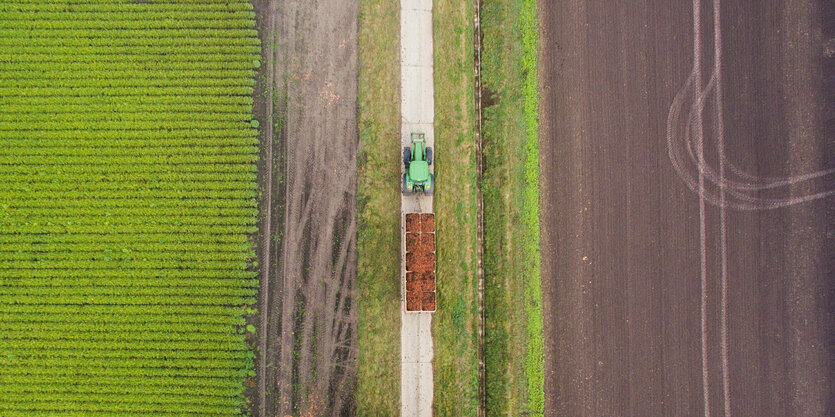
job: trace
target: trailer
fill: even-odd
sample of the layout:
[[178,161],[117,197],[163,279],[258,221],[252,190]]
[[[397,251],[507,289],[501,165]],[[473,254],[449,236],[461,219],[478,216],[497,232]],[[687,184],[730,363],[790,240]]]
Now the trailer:
[[435,278],[436,270],[435,241],[435,221],[433,213],[405,213],[405,268],[406,312],[434,312],[436,307],[436,295]]

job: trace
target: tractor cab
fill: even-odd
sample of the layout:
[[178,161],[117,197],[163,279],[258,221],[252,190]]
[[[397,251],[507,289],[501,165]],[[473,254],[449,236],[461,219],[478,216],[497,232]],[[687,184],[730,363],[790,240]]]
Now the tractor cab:
[[434,190],[434,177],[431,173],[429,167],[432,162],[432,148],[426,146],[424,133],[411,133],[411,147],[404,148],[403,153],[403,159],[405,168],[405,172],[403,176],[403,194],[410,194],[421,192],[425,194],[432,194]]

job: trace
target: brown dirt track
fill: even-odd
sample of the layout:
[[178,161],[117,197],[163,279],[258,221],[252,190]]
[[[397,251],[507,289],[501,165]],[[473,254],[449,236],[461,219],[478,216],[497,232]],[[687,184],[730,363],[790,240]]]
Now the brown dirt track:
[[350,416],[356,414],[353,398],[356,382],[357,351],[356,344],[356,194],[357,182],[356,159],[359,138],[357,124],[357,36],[358,0],[255,0],[256,17],[263,47],[262,70],[257,81],[255,110],[261,122],[263,136],[259,172],[261,189],[258,253],[262,272],[257,370],[259,377],[253,410],[255,416]]
[[[833,192],[835,116],[835,62],[825,49],[835,35],[835,6],[823,0],[767,2],[722,1],[719,31],[714,28],[714,1],[697,2],[702,23],[695,28],[693,1],[643,0],[627,2],[568,0],[540,3],[541,43],[541,163],[542,255],[546,348],[546,416],[825,416],[835,414],[832,392],[835,364],[835,260],[835,227],[831,194],[803,203],[801,197]],[[699,100],[684,88],[690,75],[705,92],[703,118],[693,117],[689,136],[682,133]],[[716,33],[721,33],[721,90],[707,88],[714,70]],[[699,160],[725,180],[720,185],[694,167]],[[779,178],[818,172],[816,178],[779,182]],[[696,28],[701,49],[694,52]],[[672,164],[678,154],[680,173]]]

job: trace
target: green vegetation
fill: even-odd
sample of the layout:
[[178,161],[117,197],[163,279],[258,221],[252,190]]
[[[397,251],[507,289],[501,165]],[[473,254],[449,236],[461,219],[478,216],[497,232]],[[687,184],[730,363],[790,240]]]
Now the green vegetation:
[[358,416],[395,416],[400,414],[400,201],[400,155],[398,143],[400,121],[399,2],[387,0],[361,0],[359,43],[359,116],[360,138],[358,208],[358,285],[359,289],[358,310],[358,322],[359,365],[356,397]]
[[255,163],[258,142],[251,114],[253,68],[258,66],[259,47],[250,3],[244,0],[214,1],[17,0],[0,3],[0,222],[0,412],[3,416],[36,415],[91,416],[241,415],[246,403],[242,395],[246,378],[253,376],[253,353],[248,348],[244,315],[250,312],[257,285],[248,235],[256,230]]
[[484,193],[485,223],[486,360],[489,414],[497,416],[522,415],[543,416],[544,398],[544,343],[543,339],[540,272],[538,197],[538,121],[536,0],[495,1],[487,0],[482,10],[482,25],[484,36],[482,75],[486,95],[483,132],[486,163],[482,188]]
[[457,2],[435,2],[433,11],[435,80],[436,184],[435,204],[437,236],[437,311],[433,318],[435,403],[437,416],[473,416],[477,414],[478,397],[476,238],[477,222],[476,169],[474,129],[473,14],[472,1]]

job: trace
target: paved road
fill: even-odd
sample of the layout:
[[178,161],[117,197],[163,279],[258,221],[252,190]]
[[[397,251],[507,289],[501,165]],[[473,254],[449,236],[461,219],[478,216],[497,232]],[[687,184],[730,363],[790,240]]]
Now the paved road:
[[542,4],[542,177],[543,279],[546,315],[546,415],[577,416],[826,416],[835,414],[832,392],[835,363],[835,277],[833,211],[835,120],[835,4],[821,0],[793,2],[713,1],[638,0],[626,2],[567,0]]
[[[400,30],[401,50],[400,56],[401,72],[401,133],[399,149],[411,146],[411,132],[424,132],[427,147],[434,147],[434,92],[433,73],[434,69],[432,20],[433,0],[401,0]],[[407,312],[405,298],[405,212],[433,212],[433,196],[420,194],[408,196],[401,194],[401,350],[401,417],[431,417],[433,413],[434,390],[433,367],[432,312]],[[434,164],[429,168],[434,175]],[[406,172],[401,164],[401,175]]]

